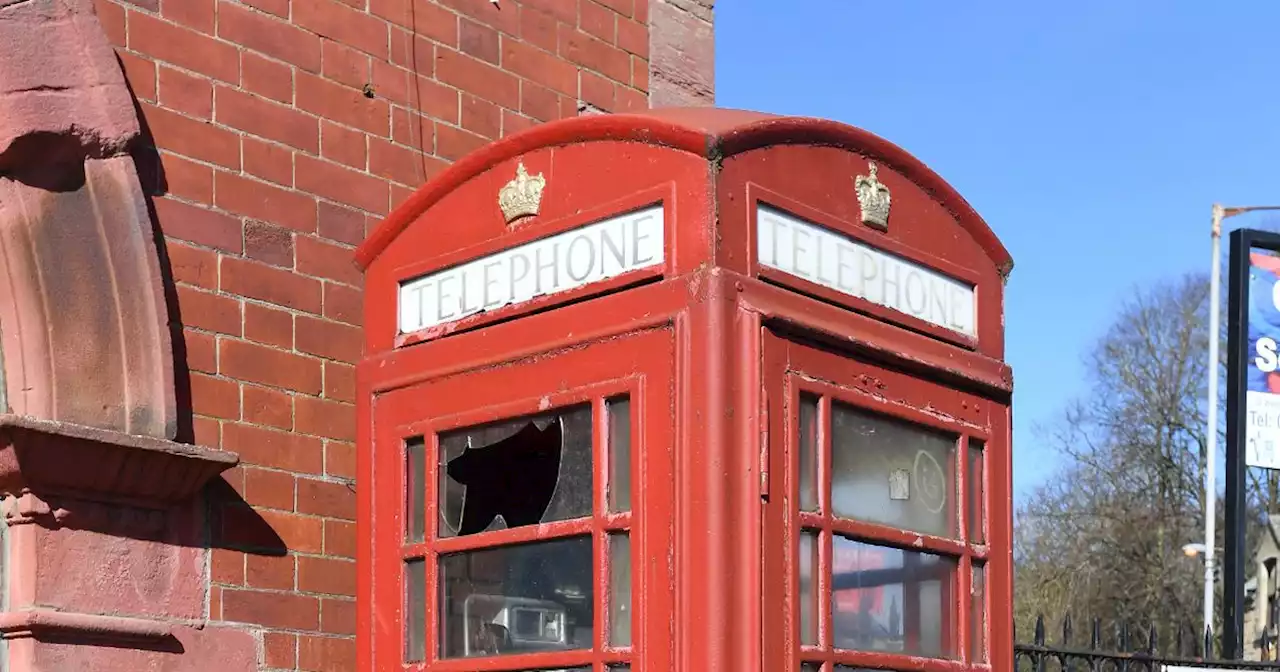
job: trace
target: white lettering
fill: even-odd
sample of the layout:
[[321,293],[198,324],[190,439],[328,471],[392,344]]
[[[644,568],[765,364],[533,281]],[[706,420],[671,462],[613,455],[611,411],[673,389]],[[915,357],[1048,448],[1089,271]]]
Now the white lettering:
[[400,332],[407,333],[453,321],[472,315],[608,279],[628,272],[663,264],[665,244],[663,209],[659,205],[591,224],[575,230],[554,235],[402,283],[399,288]]
[[1260,337],[1255,345],[1255,350],[1257,355],[1255,358],[1255,365],[1261,372],[1268,373],[1274,372],[1280,362],[1277,357],[1277,344],[1275,340],[1269,337]]

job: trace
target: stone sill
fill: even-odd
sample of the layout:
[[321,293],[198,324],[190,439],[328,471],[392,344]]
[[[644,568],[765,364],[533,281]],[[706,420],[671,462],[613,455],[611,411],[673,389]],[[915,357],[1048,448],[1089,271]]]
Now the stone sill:
[[147,619],[65,612],[38,608],[27,610],[0,613],[0,638],[5,639],[33,638],[39,640],[48,639],[105,642],[113,644],[143,643],[161,643],[173,639],[171,624]]
[[31,491],[157,509],[168,508],[192,498],[212,479],[238,463],[238,455],[231,452],[79,425],[0,413],[0,493],[16,496]]

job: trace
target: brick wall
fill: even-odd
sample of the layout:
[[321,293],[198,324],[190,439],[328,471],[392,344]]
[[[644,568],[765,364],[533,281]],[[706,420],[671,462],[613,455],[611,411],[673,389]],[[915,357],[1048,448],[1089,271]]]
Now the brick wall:
[[708,104],[713,101],[710,0],[502,0],[498,6],[483,0],[96,0],[99,19],[121,60],[153,148],[141,150],[139,160],[162,236],[178,312],[179,400],[191,409],[181,439],[237,451],[243,462],[212,495],[209,617],[261,634],[263,669],[354,670],[354,363],[361,355],[361,280],[349,253],[375,223],[422,182],[465,153],[505,134],[585,110],[622,111],[648,106],[651,80],[655,104]]

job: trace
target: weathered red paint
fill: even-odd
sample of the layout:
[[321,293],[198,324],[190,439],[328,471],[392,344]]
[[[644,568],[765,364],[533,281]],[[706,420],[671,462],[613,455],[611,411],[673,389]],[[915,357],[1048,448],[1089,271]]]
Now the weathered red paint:
[[[877,667],[924,670],[1011,669],[1010,370],[1003,360],[1003,284],[1012,260],[985,223],[947,183],[901,149],[861,130],[824,120],[784,118],[743,111],[684,109],[637,115],[592,116],[540,126],[475,151],[422,188],[376,230],[356,256],[366,268],[366,357],[359,367],[359,669],[401,669],[401,559],[409,552],[426,554],[632,525],[638,539],[634,646],[630,652],[608,649],[597,606],[597,641],[590,651],[432,662],[434,639],[429,633],[427,662],[410,669],[461,670],[529,669],[630,659],[633,670],[759,671],[796,670],[801,652],[794,626],[795,531],[798,524],[957,555],[961,568],[944,618],[949,640],[962,654],[954,662],[817,647],[803,650],[805,659]],[[608,515],[510,530],[407,546],[403,541],[403,439],[528,412],[550,402],[598,400],[624,389],[640,400],[633,460],[643,484],[630,516]],[[986,544],[981,545],[795,512],[795,401],[802,388],[986,441]],[[413,334],[396,334],[397,282],[578,226],[656,199],[664,204],[667,242],[663,266]],[[755,258],[755,202],[765,200],[811,221],[972,282],[980,295],[977,337],[962,338],[892,311],[760,268]],[[548,179],[540,216],[507,226],[497,208],[497,190],[514,175],[517,158]],[[853,182],[871,159],[894,195],[888,232],[860,225]],[[967,570],[973,560],[987,562],[987,662],[968,661]],[[597,539],[597,593],[607,568]],[[963,458],[950,471],[962,483],[968,463]],[[829,536],[821,562],[831,564]],[[435,601],[429,568],[428,605]]]

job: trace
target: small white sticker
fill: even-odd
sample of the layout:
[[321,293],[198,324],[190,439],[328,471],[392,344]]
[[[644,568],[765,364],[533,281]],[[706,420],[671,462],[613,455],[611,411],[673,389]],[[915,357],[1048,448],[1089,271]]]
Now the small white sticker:
[[909,471],[905,469],[895,469],[889,473],[889,495],[891,500],[908,500],[910,497],[910,478]]

